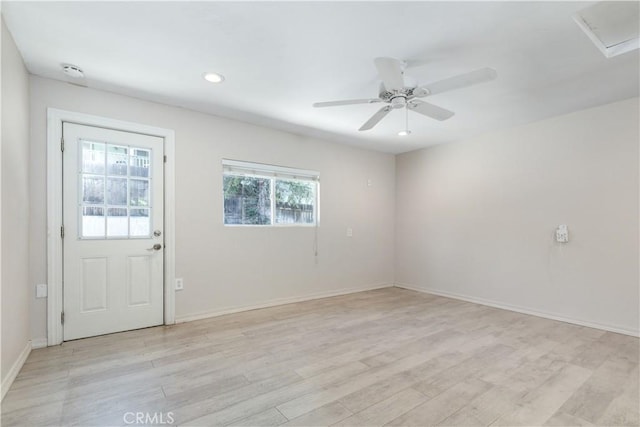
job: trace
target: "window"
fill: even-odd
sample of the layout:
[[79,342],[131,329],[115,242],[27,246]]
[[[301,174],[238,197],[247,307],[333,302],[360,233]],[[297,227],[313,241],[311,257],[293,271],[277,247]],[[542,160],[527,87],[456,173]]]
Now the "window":
[[147,149],[83,140],[79,151],[80,175],[79,181],[81,200],[80,207],[80,238],[85,239],[125,238],[150,237],[151,204],[150,195],[151,180],[150,169],[151,150]]
[[284,167],[228,160],[223,160],[224,225],[316,225],[318,220],[319,172]]

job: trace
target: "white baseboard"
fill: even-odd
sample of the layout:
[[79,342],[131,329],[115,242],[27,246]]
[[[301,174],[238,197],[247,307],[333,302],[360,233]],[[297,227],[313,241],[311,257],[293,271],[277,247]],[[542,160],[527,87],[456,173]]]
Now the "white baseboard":
[[393,287],[393,284],[381,284],[367,287],[344,289],[310,294],[305,296],[293,297],[279,298],[252,305],[238,306],[228,307],[211,311],[195,313],[184,315],[176,315],[176,323],[181,323],[210,318],[228,314],[276,306],[305,301],[355,293],[391,287]]
[[1,394],[1,400],[4,398],[24,364],[28,357],[31,351],[32,347],[31,341],[28,341],[26,345],[16,360],[7,374],[5,378],[2,379],[0,392]]
[[38,338],[32,339],[31,343],[31,347],[32,349],[36,349],[43,348],[48,346],[48,341],[46,337],[41,337],[43,338]]
[[424,293],[436,295],[488,306],[549,319],[589,327],[636,337],[640,337],[640,331],[623,327],[582,320],[569,317],[562,315],[532,309],[509,304],[491,300],[427,288],[423,288],[412,285],[397,283],[394,285],[397,287]]

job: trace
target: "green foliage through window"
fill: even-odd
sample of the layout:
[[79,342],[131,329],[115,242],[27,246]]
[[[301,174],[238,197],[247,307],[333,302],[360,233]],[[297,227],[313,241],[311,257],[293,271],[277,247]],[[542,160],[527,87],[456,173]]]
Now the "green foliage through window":
[[224,202],[225,224],[238,224],[263,225],[271,223],[271,210],[270,206],[271,192],[271,186],[270,179],[264,178],[249,177],[232,175],[224,175]]
[[315,182],[304,181],[284,180],[275,179],[276,206],[276,223],[283,224],[295,223],[311,224],[315,222],[313,217],[315,198],[315,190],[316,186]]
[[[251,225],[297,224],[315,224],[315,212],[317,183],[312,181],[289,179],[281,179],[273,177],[260,177],[230,174],[225,173],[223,177],[224,205],[224,224]],[[272,191],[275,203],[272,207]]]

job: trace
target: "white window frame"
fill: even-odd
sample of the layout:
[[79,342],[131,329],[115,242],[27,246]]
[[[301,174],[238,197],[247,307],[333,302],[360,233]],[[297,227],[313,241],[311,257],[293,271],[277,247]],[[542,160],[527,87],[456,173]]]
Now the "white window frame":
[[[270,200],[271,220],[270,224],[225,224],[224,199],[224,193],[223,191],[222,216],[222,223],[226,227],[318,227],[320,223],[320,174],[318,171],[294,168],[282,166],[250,162],[226,159],[222,159],[222,177],[229,175],[243,176],[270,179]],[[312,182],[316,184],[313,216],[315,221],[311,223],[275,223],[276,206],[275,199],[275,182],[277,179],[286,180],[292,180]]]

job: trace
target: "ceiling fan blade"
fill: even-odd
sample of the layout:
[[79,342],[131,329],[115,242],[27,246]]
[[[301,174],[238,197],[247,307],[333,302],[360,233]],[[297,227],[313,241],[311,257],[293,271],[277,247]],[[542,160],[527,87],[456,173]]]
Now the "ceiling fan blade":
[[392,106],[385,106],[379,110],[366,122],[359,128],[359,131],[363,131],[368,130],[374,127],[378,123],[392,110]]
[[421,88],[426,89],[429,95],[431,95],[457,89],[493,80],[497,77],[496,71],[490,68],[483,68],[474,71],[438,81],[433,83],[421,86]]
[[319,108],[322,107],[341,106],[344,105],[367,104],[382,102],[382,100],[377,98],[372,99],[360,99],[346,100],[338,101],[318,102],[313,104],[313,107]]
[[427,65],[433,61],[430,61],[426,59],[407,59],[409,60],[405,60],[406,66],[407,69],[421,67]]
[[427,116],[436,120],[443,121],[448,119],[454,115],[454,112],[445,109],[429,103],[414,99],[407,104],[407,108],[420,114]]
[[374,63],[387,91],[398,91],[404,89],[404,82],[402,66],[402,62],[398,59],[385,57],[379,57],[374,60]]

